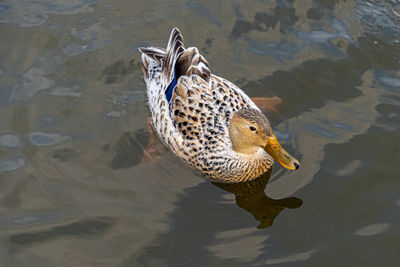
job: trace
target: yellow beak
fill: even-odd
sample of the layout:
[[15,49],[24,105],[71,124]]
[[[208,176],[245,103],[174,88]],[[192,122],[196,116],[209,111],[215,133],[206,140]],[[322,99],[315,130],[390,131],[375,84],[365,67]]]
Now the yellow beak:
[[290,170],[295,170],[299,168],[300,166],[299,161],[296,159],[285,150],[282,148],[277,139],[274,133],[272,137],[267,137],[268,142],[265,148],[264,148],[267,153],[272,157],[281,165],[286,168]]

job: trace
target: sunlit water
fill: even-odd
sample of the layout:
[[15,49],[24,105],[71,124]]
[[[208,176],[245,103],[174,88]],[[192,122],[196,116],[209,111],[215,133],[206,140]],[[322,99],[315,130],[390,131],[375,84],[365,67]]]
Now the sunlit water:
[[[400,262],[400,155],[399,151],[400,111],[400,2],[396,0],[376,1],[309,0],[305,1],[164,1],[74,0],[40,1],[4,0],[0,5],[0,266],[234,266],[296,265],[301,266],[398,266]],[[283,103],[269,116],[282,144],[302,162],[299,171],[289,172],[276,165],[271,173],[250,184],[236,185],[215,184],[199,176],[159,144],[156,138],[157,155],[151,161],[144,152],[152,142],[147,120],[149,115],[137,48],[148,45],[165,46],[170,30],[175,26],[180,27],[188,46],[197,46],[210,63],[213,72],[238,84],[252,97],[280,97]]]

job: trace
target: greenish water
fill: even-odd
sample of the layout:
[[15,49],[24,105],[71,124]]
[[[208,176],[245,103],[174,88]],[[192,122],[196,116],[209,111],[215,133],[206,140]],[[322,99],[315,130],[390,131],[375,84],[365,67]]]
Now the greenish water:
[[[98,0],[18,1],[4,0],[0,5],[0,266],[300,266],[398,266],[400,262],[400,157],[398,141],[400,130],[400,1],[370,1],[310,0],[304,1],[140,1]],[[272,172],[249,184],[233,185],[214,184],[197,175],[151,137],[147,123],[149,115],[137,48],[146,45],[165,46],[170,32],[175,25],[182,31],[187,46],[197,46],[210,63],[212,72],[233,81],[252,97],[280,97],[283,103],[269,117],[280,141],[303,164],[297,172],[289,172],[276,165]],[[155,142],[157,155],[150,161],[145,151]]]

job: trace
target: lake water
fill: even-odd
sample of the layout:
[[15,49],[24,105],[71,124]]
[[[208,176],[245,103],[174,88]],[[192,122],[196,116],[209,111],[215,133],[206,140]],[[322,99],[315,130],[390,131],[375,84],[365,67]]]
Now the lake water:
[[[400,2],[396,0],[351,1],[335,0],[195,1],[61,0],[2,0],[0,7],[0,266],[400,266],[400,155],[399,148],[400,126]],[[176,26],[182,31],[187,46],[197,46],[210,63],[212,72],[237,84],[251,97],[279,97],[283,103],[268,115],[280,141],[302,164],[298,171],[291,172],[277,166],[268,174],[249,184],[228,185],[212,183],[196,174],[153,138],[147,123],[149,113],[137,47],[150,45],[165,46],[171,29]],[[149,147],[153,148],[153,157],[146,157]]]

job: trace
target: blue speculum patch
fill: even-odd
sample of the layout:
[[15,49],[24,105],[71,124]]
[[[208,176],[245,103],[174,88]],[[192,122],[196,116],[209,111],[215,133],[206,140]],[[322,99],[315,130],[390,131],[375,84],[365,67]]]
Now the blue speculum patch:
[[174,67],[174,75],[173,79],[167,88],[165,92],[166,100],[167,98],[168,103],[170,103],[172,96],[173,91],[177,83],[176,70],[176,64]]

